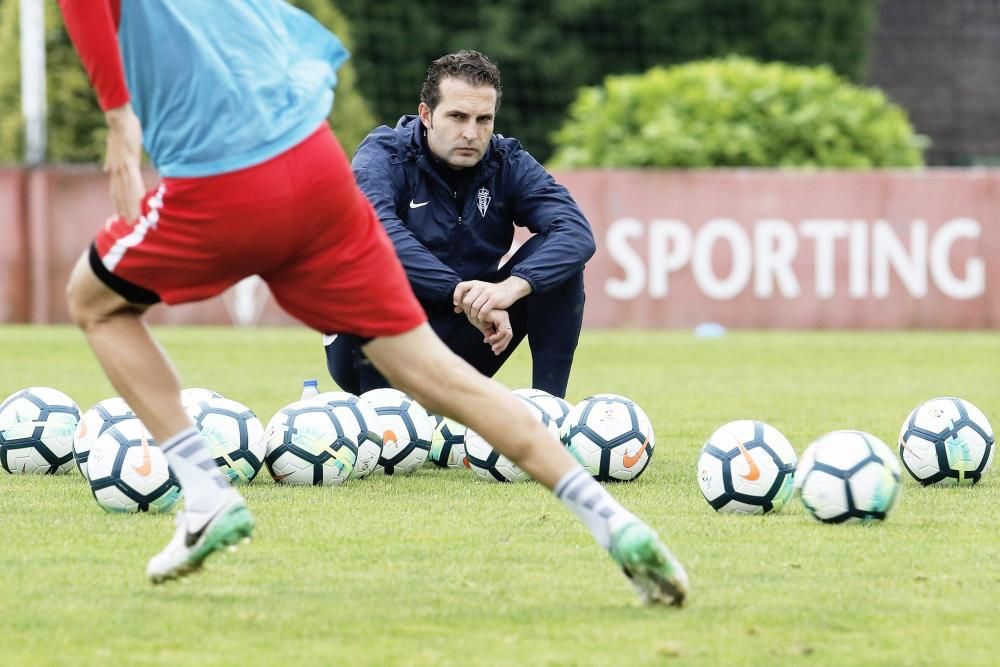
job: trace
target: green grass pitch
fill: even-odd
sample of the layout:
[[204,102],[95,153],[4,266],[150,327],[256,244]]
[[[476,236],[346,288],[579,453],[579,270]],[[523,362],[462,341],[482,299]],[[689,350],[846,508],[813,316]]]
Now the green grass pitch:
[[[921,401],[939,395],[961,395],[1000,423],[1000,336],[994,333],[733,332],[721,339],[696,339],[687,332],[584,332],[568,399],[605,391],[630,395],[653,420],[658,445],[650,467],[638,482],[610,487],[621,501],[659,528],[692,577],[690,604],[683,610],[641,608],[627,583],[581,525],[537,484],[492,485],[463,470],[424,469],[406,478],[370,478],[334,488],[278,487],[264,473],[245,491],[259,522],[253,545],[211,559],[203,574],[154,589],[144,578],[145,560],[165,543],[173,530],[172,516],[106,514],[98,508],[81,476],[39,477],[0,476],[0,665],[295,665],[562,666],[583,665],[995,665],[1000,659],[996,614],[1000,586],[1000,472],[994,469],[975,489],[922,489],[906,473],[900,503],[885,524],[829,527],[809,518],[796,498],[781,515],[736,517],[715,514],[699,493],[694,468],[701,444],[716,427],[735,418],[761,419],[783,431],[800,454],[817,435],[839,428],[867,429],[894,447],[901,420]],[[265,423],[278,408],[298,397],[302,378],[319,377],[321,389],[330,389],[318,335],[299,329],[160,328],[155,333],[175,360],[187,386],[207,386],[250,406]],[[114,394],[78,332],[68,327],[0,327],[3,395],[33,384],[57,387],[72,396],[83,408]],[[498,378],[512,387],[530,384],[527,350],[521,350]]]

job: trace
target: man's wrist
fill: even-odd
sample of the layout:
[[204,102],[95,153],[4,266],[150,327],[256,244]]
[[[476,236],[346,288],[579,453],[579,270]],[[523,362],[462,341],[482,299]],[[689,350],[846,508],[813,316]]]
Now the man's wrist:
[[506,287],[515,298],[516,301],[531,294],[533,290],[531,284],[526,280],[518,276],[511,276],[503,281]]
[[459,285],[462,281],[460,279],[454,281],[446,295],[443,295],[442,301],[447,303],[449,306],[453,306],[454,304],[455,293]]
[[123,127],[133,115],[130,104],[128,103],[121,106],[106,110],[104,114],[106,122],[110,128]]

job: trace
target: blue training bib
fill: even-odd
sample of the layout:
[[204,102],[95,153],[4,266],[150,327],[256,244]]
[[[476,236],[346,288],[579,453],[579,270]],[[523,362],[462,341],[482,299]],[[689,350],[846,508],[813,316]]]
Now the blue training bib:
[[291,148],[313,133],[331,112],[338,67],[350,56],[340,40],[312,17],[281,0],[122,0],[119,40],[133,106],[143,126],[145,147],[161,175],[168,177],[197,177],[224,173],[256,165]]

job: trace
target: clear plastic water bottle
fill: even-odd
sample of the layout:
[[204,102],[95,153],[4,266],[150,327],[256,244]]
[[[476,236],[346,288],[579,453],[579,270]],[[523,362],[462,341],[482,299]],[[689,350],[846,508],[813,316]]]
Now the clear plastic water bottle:
[[318,384],[317,379],[308,379],[303,382],[302,393],[300,399],[301,400],[307,399],[319,395]]

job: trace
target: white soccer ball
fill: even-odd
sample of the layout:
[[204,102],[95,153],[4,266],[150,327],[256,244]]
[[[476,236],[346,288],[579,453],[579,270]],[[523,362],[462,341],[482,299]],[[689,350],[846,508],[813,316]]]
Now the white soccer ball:
[[98,505],[108,512],[167,512],[175,505],[181,496],[181,487],[169,467],[165,455],[156,445],[143,423],[133,418],[119,422],[101,433],[91,448],[88,460],[88,469],[90,488]]
[[519,395],[532,401],[547,414],[555,423],[557,428],[561,430],[565,420],[573,406],[566,400],[540,389],[529,388],[514,389],[512,393]]
[[347,431],[353,433],[358,444],[357,458],[351,478],[365,478],[375,470],[382,452],[383,444],[382,438],[383,430],[381,420],[374,407],[367,400],[347,392],[324,392],[308,400],[323,402],[334,411]]
[[388,475],[412,473],[424,463],[428,456],[433,432],[430,419],[423,407],[400,391],[392,388],[381,388],[366,392],[360,396],[373,406],[380,419],[383,431],[382,450],[376,469]]
[[254,479],[262,467],[266,449],[263,437],[263,426],[253,411],[237,401],[220,397],[207,397],[189,400],[185,406],[187,412],[208,444],[212,455],[221,472],[233,483],[248,483]]
[[599,481],[630,481],[639,477],[649,465],[655,446],[655,437],[651,423],[644,411],[631,399],[615,394],[599,394],[585,399],[573,407],[563,424],[562,433],[563,443],[580,463]]
[[842,430],[826,434],[810,445],[802,455],[795,474],[795,485],[808,512],[820,521],[830,523],[883,521],[898,499],[901,475],[899,463],[894,452],[877,437],[861,431]]
[[73,441],[73,448],[76,464],[82,475],[88,479],[88,460],[90,451],[100,435],[109,428],[120,422],[130,419],[136,419],[136,415],[122,397],[112,397],[100,401],[94,405],[83,414],[75,431]]
[[73,435],[80,418],[80,411],[76,403],[63,392],[47,387],[29,387],[8,396],[0,405],[0,464],[8,472],[14,474],[59,474],[69,472],[73,467]]
[[465,426],[449,418],[438,415],[430,415],[433,426],[433,432],[428,459],[431,463],[444,468],[454,468],[463,466],[466,454],[465,445],[467,430]]
[[203,400],[213,398],[223,398],[223,395],[213,390],[199,387],[185,388],[181,392],[181,397],[182,403],[186,408],[189,404],[199,400]]
[[[466,455],[465,460],[466,465],[474,472],[481,477],[491,481],[502,482],[518,482],[530,479],[528,473],[515,464],[507,457],[496,450],[480,435],[471,429],[467,429],[465,440]],[[517,395],[536,417],[552,434],[558,438],[559,434],[554,421],[539,405],[521,395]]]
[[344,428],[335,410],[314,398],[294,402],[280,409],[272,418],[266,427],[264,437],[266,448],[265,462],[273,479],[278,483],[302,485],[338,485],[346,481],[353,471],[357,460],[357,444],[355,434]]
[[927,401],[916,407],[904,421],[899,434],[899,453],[904,467],[922,485],[956,486],[976,484],[991,467],[994,454],[995,434],[987,418],[977,407],[965,400],[953,397],[939,397]]
[[726,424],[717,429],[703,446],[697,465],[698,482],[704,497],[714,509],[722,513],[759,514],[781,510],[792,494],[796,462],[796,454],[793,447],[781,432],[766,423],[749,420],[738,420]]

